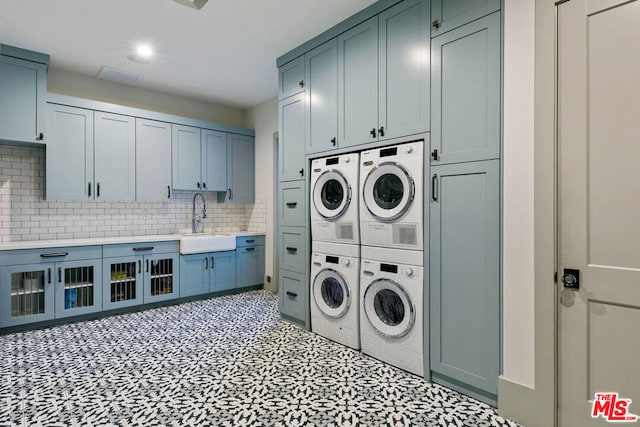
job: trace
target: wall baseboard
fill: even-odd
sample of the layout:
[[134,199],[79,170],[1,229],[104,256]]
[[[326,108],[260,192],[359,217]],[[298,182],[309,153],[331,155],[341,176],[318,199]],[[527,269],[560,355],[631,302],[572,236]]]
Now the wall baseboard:
[[535,390],[527,386],[509,380],[500,375],[498,382],[498,411],[499,415],[510,420],[517,422],[522,425],[528,427],[534,426]]

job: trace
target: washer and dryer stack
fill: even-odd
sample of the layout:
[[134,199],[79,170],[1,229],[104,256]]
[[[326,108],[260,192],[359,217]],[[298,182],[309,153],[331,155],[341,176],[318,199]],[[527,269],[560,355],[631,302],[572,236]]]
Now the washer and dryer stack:
[[424,141],[416,141],[402,144],[314,160],[312,164],[311,186],[312,192],[311,223],[312,237],[311,298],[311,317],[312,331],[417,375],[424,376],[424,334],[423,321],[426,309],[423,305],[424,285],[423,250],[423,186]]
[[341,155],[313,160],[311,171],[311,222],[312,238],[310,306],[312,331],[354,349],[360,349],[359,306],[360,228],[359,230],[358,199],[359,153]]

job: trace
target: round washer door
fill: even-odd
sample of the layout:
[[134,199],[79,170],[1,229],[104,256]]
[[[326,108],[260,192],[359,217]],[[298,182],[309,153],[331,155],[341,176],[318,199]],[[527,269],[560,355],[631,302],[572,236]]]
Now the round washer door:
[[346,211],[349,206],[351,199],[351,188],[343,174],[336,170],[328,170],[321,173],[314,184],[313,195],[313,201],[316,211],[325,219],[329,221],[334,221],[341,217]]
[[312,287],[312,291],[316,305],[325,315],[331,318],[339,318],[345,315],[351,303],[351,292],[343,276],[338,272],[332,269],[323,269],[315,276]]
[[406,169],[400,164],[393,162],[384,162],[371,169],[366,178],[363,187],[363,198],[365,205],[371,214],[378,220],[384,222],[390,222],[402,216],[410,207],[414,197],[415,191],[414,181]]
[[400,284],[392,280],[383,278],[372,281],[367,287],[365,291],[363,301],[364,311],[372,327],[384,336],[392,338],[399,338],[409,333],[412,328],[415,321],[415,307],[409,296]]

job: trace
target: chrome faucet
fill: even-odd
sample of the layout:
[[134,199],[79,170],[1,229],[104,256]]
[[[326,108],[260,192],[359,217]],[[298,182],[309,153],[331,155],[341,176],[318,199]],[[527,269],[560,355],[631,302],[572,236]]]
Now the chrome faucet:
[[[193,234],[198,233],[198,223],[203,223],[203,221],[207,216],[205,200],[202,194],[198,192],[194,194],[193,201],[192,219],[193,227]],[[196,215],[196,199],[199,195],[202,200],[202,209],[200,213]],[[203,227],[202,226],[204,232],[204,225]]]

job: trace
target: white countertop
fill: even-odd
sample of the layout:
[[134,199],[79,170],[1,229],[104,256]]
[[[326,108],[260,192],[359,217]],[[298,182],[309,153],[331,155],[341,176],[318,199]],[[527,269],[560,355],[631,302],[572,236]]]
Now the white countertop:
[[[20,241],[0,243],[0,251],[28,249],[42,249],[66,247],[102,245],[121,244],[166,241],[179,241],[182,236],[190,234],[176,234],[154,235],[117,237],[93,238],[77,239],[29,241]],[[201,234],[226,235],[230,235],[238,237],[266,235],[264,232],[239,231],[237,232],[207,233],[198,233]]]

